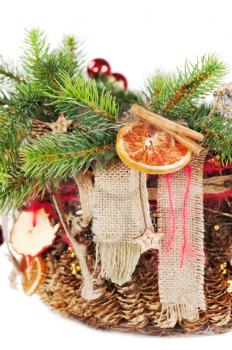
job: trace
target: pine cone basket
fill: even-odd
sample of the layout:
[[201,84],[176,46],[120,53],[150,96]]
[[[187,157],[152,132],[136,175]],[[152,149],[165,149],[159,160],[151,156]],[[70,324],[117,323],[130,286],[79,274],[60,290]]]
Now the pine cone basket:
[[[38,293],[43,301],[51,307],[67,316],[80,320],[90,325],[98,328],[131,332],[137,332],[152,335],[206,334],[211,333],[222,333],[230,329],[232,320],[232,292],[230,288],[230,282],[232,274],[231,262],[232,256],[232,240],[231,236],[230,217],[220,217],[221,207],[225,213],[231,215],[231,206],[229,197],[213,199],[206,196],[205,203],[205,228],[207,233],[205,237],[205,248],[206,260],[204,286],[207,306],[206,311],[201,311],[198,320],[192,322],[185,320],[178,322],[174,328],[163,329],[159,327],[159,318],[165,319],[165,314],[161,315],[162,306],[159,297],[158,274],[158,255],[156,251],[150,250],[142,255],[131,280],[121,286],[116,285],[108,280],[102,279],[97,282],[95,287],[101,291],[101,296],[95,300],[87,301],[81,296],[82,278],[80,270],[73,275],[72,270],[73,264],[78,264],[78,259],[74,258],[71,250],[66,247],[60,257],[47,252],[43,254],[46,266],[43,283],[39,286]],[[157,183],[154,178],[149,178],[147,183],[150,193],[150,209],[154,228],[157,229],[157,221],[155,213],[153,196]],[[88,253],[88,264],[93,272],[95,261],[94,247],[89,244]],[[218,216],[210,211],[218,210]]]

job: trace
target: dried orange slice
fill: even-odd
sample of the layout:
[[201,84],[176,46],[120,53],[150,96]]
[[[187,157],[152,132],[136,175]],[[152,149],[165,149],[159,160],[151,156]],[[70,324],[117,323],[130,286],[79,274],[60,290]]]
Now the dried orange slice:
[[24,291],[26,295],[30,296],[35,293],[36,290],[41,282],[43,276],[44,266],[43,262],[41,257],[38,256],[33,258],[23,257],[21,263],[22,279],[22,283],[23,291]]
[[151,174],[168,174],[180,170],[191,161],[191,151],[173,138],[168,132],[157,128],[155,126],[145,122],[138,121],[120,128],[117,138],[116,146],[117,152],[122,161],[129,167],[136,170]]

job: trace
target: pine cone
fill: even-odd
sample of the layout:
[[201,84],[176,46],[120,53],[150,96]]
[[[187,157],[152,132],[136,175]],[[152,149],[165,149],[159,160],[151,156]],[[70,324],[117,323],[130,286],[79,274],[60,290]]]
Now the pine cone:
[[141,328],[145,326],[148,322],[148,318],[146,316],[143,299],[141,297],[139,289],[137,284],[135,280],[131,280],[131,281],[126,283],[122,286],[118,288],[118,300],[120,305],[122,309],[122,316],[125,322],[125,327],[136,327]]
[[227,324],[230,319],[231,315],[231,297],[227,290],[227,282],[221,270],[220,266],[217,266],[214,268],[209,267],[206,271],[205,282],[205,291],[207,306],[208,315],[209,321],[209,325],[213,328]]
[[31,137],[34,139],[36,139],[46,134],[48,134],[52,132],[52,130],[49,126],[49,123],[47,123],[37,119],[36,118],[33,122],[32,126]]
[[38,293],[44,302],[48,304],[53,308],[63,313],[74,317],[80,319],[80,318],[89,319],[92,315],[92,310],[89,304],[86,300],[82,298],[80,292],[81,292],[82,278],[80,271],[77,274],[73,275],[71,271],[71,265],[74,261],[71,256],[69,251],[66,251],[60,258],[59,260],[54,259],[53,255],[47,255],[46,260],[46,273],[44,281],[39,288]]
[[161,313],[161,305],[159,297],[158,276],[158,258],[157,254],[153,252],[148,252],[142,256],[140,264],[137,269],[137,273],[136,278],[141,296],[144,302],[144,306],[145,310],[144,311],[149,321],[156,325]]
[[195,333],[202,332],[208,328],[208,315],[207,311],[200,311],[199,314],[199,319],[195,321],[182,320],[180,323],[181,327],[183,328],[186,333]]
[[[230,232],[229,231],[229,227],[223,224],[223,223],[220,225],[220,229],[216,230],[215,230],[213,226],[210,231],[209,228],[205,235],[205,239],[207,254],[207,256],[209,264],[215,266],[215,265],[230,261],[232,258],[232,237]],[[216,225],[215,226],[217,229]]]
[[90,322],[96,325],[105,327],[107,325],[116,327],[122,320],[122,314],[120,304],[118,303],[117,294],[116,288],[112,286],[107,286],[107,282],[103,282],[101,287],[102,291],[101,297],[96,300],[91,301],[91,307],[93,311],[93,316]]
[[210,198],[204,202],[205,208],[205,239],[206,253],[208,261],[210,265],[215,266],[222,263],[230,261],[232,258],[232,250],[231,221],[230,212],[232,216],[232,206],[228,198],[219,198]]

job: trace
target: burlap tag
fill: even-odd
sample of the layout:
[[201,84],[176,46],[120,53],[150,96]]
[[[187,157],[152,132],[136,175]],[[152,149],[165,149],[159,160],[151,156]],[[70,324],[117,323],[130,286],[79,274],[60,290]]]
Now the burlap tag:
[[159,321],[159,326],[165,328],[170,327],[174,327],[177,322],[183,319],[191,321],[199,318],[199,310],[205,310],[204,281],[204,266],[205,262],[204,251],[204,229],[203,206],[203,168],[204,156],[194,157],[189,167],[170,175],[159,176],[158,181],[158,208],[160,215],[160,229],[164,234],[162,250],[159,254],[159,288],[160,300],[162,304],[162,314]]
[[149,209],[148,197],[146,185],[146,174],[135,171],[127,167],[123,163],[119,163],[106,170],[99,171],[95,173],[95,178],[93,200],[93,223],[92,228],[96,244],[97,260],[99,259],[101,263],[101,276],[108,278],[113,282],[121,285],[131,279],[131,276],[138,262],[141,252],[141,246],[133,239],[147,232],[153,232]]

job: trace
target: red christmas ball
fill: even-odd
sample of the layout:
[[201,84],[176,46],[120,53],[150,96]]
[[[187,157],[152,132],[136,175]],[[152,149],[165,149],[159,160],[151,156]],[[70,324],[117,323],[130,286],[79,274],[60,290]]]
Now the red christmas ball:
[[96,78],[101,74],[109,75],[111,72],[111,68],[109,64],[105,59],[99,58],[94,58],[89,64],[87,70],[88,75],[92,78]]
[[124,90],[127,90],[128,86],[128,82],[124,75],[120,73],[112,73],[111,76],[113,76],[120,85]]

